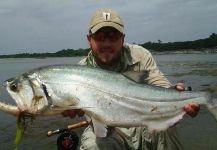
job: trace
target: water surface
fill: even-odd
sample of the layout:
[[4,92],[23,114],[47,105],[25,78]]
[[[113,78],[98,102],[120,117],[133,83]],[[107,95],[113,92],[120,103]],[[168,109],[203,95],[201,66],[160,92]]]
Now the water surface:
[[[185,83],[188,86],[192,86],[193,90],[200,90],[205,88],[209,85],[217,82],[217,54],[169,54],[165,55],[154,55],[156,61],[159,67],[171,82],[174,83],[181,81]],[[217,149],[217,145],[216,141],[217,137],[217,124],[209,113],[206,109],[202,108],[199,114],[196,118],[184,117],[186,118],[180,122],[177,126],[181,141],[182,141],[186,150],[196,150],[200,149],[213,150]],[[56,149],[56,142],[57,136],[50,137],[46,137],[47,131],[51,129],[61,128],[66,126],[74,121],[74,120],[60,116],[55,116],[51,117],[37,118],[34,122],[31,128],[28,129],[20,145],[19,144],[19,149],[26,150],[35,149],[48,150],[52,149]],[[58,58],[32,59],[0,59],[0,83],[9,78],[13,77],[26,71],[30,69],[42,66],[53,64],[62,64],[69,63],[73,64],[77,62],[82,58],[78,57],[74,57],[72,58]],[[12,144],[14,138],[15,132],[15,126],[16,118],[7,114],[0,112],[0,149],[3,150],[9,149],[13,149]],[[12,99],[8,95],[4,93],[4,90],[1,90],[0,95],[1,100],[9,102],[14,103]],[[75,132],[81,133],[83,129],[80,129]]]

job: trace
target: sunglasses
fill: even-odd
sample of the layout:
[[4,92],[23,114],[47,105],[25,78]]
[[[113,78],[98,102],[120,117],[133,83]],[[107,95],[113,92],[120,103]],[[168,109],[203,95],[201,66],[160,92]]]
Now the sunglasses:
[[107,32],[103,31],[99,31],[93,34],[90,35],[94,38],[93,39],[99,42],[101,42],[105,41],[106,38],[110,40],[112,42],[117,42],[123,35],[123,34],[117,31],[111,31]]

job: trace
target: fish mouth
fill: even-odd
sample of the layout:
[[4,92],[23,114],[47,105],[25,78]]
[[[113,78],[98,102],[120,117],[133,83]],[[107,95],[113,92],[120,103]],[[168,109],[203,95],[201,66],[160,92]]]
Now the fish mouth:
[[9,104],[3,103],[5,102],[0,101],[0,110],[4,112],[12,115],[18,117],[22,116],[22,117],[26,116],[24,117],[34,117],[34,115],[30,113],[26,110],[23,110],[17,106]]
[[6,103],[0,101],[0,110],[9,114],[16,116],[21,112],[19,108],[16,106],[10,104],[6,104]]
[[[0,99],[0,110],[6,113],[16,116],[18,116],[19,112],[20,114],[20,109],[18,108],[19,107],[14,105],[8,104],[2,101],[4,100]],[[8,80],[3,82],[0,86],[0,95],[4,87],[5,88],[7,85],[7,81],[13,80],[11,79]]]
[[13,105],[7,104],[4,103],[0,101],[0,110],[4,112],[12,115],[16,117],[18,122],[22,122],[22,124],[26,126],[27,125],[25,125],[28,119],[30,118],[31,122],[35,119],[35,116],[34,115],[20,109],[19,108],[19,107]]

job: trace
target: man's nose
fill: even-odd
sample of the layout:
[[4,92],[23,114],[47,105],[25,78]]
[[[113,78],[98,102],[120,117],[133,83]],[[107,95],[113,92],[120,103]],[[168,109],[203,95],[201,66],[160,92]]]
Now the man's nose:
[[106,46],[111,46],[112,45],[112,41],[108,38],[106,37],[104,41],[103,40],[103,45]]

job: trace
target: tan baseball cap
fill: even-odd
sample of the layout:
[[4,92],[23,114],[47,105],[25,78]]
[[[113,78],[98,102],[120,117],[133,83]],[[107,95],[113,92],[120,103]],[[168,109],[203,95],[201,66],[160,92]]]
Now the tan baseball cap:
[[124,27],[122,19],[120,17],[117,12],[111,9],[107,9],[108,8],[104,9],[101,9],[96,11],[94,15],[92,16],[89,27],[89,31],[91,31],[91,33],[94,33],[100,29],[100,28],[105,27],[107,26],[112,27],[118,30],[119,32],[124,33]]

